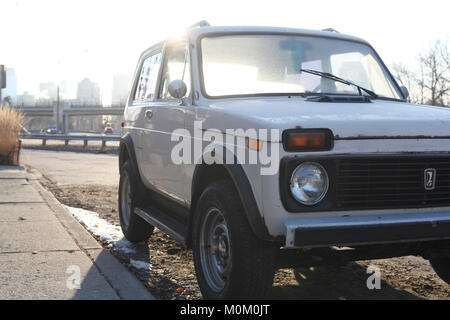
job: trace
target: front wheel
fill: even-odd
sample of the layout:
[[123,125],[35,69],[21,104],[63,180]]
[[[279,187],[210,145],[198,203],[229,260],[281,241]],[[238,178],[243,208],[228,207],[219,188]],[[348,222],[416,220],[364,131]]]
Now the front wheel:
[[430,259],[430,263],[436,273],[442,280],[448,284],[450,284],[450,260],[449,256],[444,258],[436,258]]
[[193,243],[195,269],[200,289],[205,299],[266,299],[270,294],[273,282],[275,258],[279,248],[276,244],[258,239],[251,229],[240,199],[233,186],[229,181],[220,181],[212,184],[203,192],[199,199],[194,218]]

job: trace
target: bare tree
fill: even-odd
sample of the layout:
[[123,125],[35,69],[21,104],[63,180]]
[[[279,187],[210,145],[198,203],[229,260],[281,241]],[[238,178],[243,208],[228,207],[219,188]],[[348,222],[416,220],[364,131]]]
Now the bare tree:
[[416,76],[410,69],[402,63],[395,63],[393,66],[394,75],[399,83],[404,86],[408,89],[409,93],[408,101],[412,103],[423,103],[423,93],[421,96],[419,90],[417,89]]
[[410,94],[410,102],[440,106],[449,106],[450,86],[450,53],[447,44],[437,40],[433,44],[430,48],[418,56],[418,60],[419,66],[415,72],[402,64],[394,64],[393,70],[397,80],[409,90]]
[[419,61],[423,70],[423,71],[418,80],[418,84],[428,92],[428,101],[425,103],[432,105],[445,106],[447,96],[450,92],[450,71],[448,62],[450,53],[449,53],[447,45],[442,43],[438,39],[428,51],[423,54],[419,55]]

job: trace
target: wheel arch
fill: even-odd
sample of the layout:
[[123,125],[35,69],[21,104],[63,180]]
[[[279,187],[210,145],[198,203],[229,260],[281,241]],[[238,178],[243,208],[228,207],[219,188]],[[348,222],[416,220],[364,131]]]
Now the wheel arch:
[[197,165],[195,168],[192,181],[191,203],[190,210],[189,229],[187,243],[190,248],[191,246],[193,223],[193,217],[197,205],[197,201],[204,189],[210,184],[215,181],[229,179],[233,184],[239,196],[244,208],[247,218],[252,229],[256,236],[262,240],[275,241],[280,240],[270,236],[255,199],[250,183],[242,165],[238,164],[214,164],[210,165],[202,163]]

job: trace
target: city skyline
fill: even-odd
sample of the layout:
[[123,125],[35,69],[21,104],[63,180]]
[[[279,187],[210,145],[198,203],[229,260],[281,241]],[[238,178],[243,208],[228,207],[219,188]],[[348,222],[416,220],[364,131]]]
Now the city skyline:
[[[57,89],[59,86],[59,96],[61,100],[69,101],[73,104],[82,105],[90,104],[95,105],[124,105],[128,96],[130,82],[130,78],[127,74],[119,73],[113,74],[111,81],[112,84],[110,93],[106,93],[104,100],[101,93],[102,91],[99,84],[87,77],[84,77],[76,81],[77,85],[73,92],[68,93],[67,86],[67,81],[63,80],[58,83],[54,81],[45,81],[36,83],[37,91],[25,90],[20,93],[17,89],[17,84],[20,83],[15,75],[14,68],[7,68],[7,88],[2,90],[3,98],[10,97],[11,101],[14,105],[51,105],[57,98]],[[91,89],[98,92],[91,94],[98,97],[85,98],[90,93],[81,93],[82,97],[80,97],[80,84],[84,81],[87,86],[86,80],[97,88]],[[90,100],[93,103],[85,103]]]
[[[100,88],[98,84],[90,79],[85,77],[78,82],[77,88],[75,96],[68,96],[66,93],[66,82],[64,81],[59,84],[59,100],[70,105],[81,106],[97,106],[101,105],[124,106],[128,97],[129,83],[129,77],[123,74],[113,74],[113,84],[112,91],[104,96],[111,96],[111,103],[106,104],[103,100],[103,96]],[[2,93],[4,97],[10,97],[13,105],[22,106],[50,106],[55,104],[57,100],[57,96],[58,84],[51,81],[48,81],[39,83],[39,90],[37,96],[25,90],[19,95],[16,91],[13,95],[12,90],[3,89]],[[11,85],[12,81],[7,82]],[[9,69],[11,73],[14,70]]]

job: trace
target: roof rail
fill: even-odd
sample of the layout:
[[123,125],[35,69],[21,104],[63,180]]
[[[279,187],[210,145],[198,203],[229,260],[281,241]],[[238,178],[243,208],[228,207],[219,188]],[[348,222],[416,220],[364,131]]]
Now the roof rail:
[[200,27],[204,27],[211,26],[209,22],[205,20],[201,20],[203,21],[200,21],[186,28],[188,30],[189,30]]
[[323,29],[320,31],[325,31],[329,32],[340,33],[338,31],[332,28],[325,28],[327,29]]

